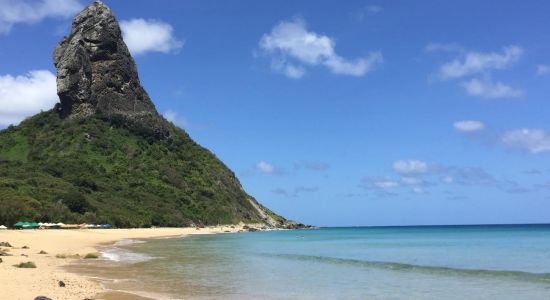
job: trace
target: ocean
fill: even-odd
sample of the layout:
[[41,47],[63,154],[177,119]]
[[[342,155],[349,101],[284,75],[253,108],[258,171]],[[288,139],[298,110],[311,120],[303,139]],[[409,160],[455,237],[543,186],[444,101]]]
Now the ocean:
[[135,292],[158,299],[399,299],[550,299],[550,225],[497,225],[489,226],[360,227],[206,235],[144,241],[124,241],[102,250],[102,259],[72,268],[100,280],[110,289]]

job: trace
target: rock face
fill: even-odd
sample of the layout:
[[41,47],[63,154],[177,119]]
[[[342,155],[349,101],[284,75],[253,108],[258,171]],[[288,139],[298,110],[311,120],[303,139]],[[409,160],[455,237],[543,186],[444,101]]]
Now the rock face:
[[135,63],[129,52],[127,47],[123,40],[119,24],[109,8],[100,1],[95,1],[76,16],[73,20],[71,35],[63,38],[54,51],[54,63],[57,69],[57,90],[61,103],[59,109],[62,116],[68,118],[85,118],[96,113],[100,113],[108,115],[117,114],[134,119],[151,121],[157,126],[162,123],[153,103],[140,83]]

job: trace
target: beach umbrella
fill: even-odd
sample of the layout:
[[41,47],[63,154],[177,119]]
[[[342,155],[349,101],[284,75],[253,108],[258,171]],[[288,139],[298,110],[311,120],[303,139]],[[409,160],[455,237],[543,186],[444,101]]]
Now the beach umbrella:
[[24,222],[20,221],[14,224],[15,227],[21,227],[25,225],[26,225],[27,222]]
[[34,228],[38,228],[39,226],[39,224],[35,222],[30,222],[29,224],[28,222],[28,227]]

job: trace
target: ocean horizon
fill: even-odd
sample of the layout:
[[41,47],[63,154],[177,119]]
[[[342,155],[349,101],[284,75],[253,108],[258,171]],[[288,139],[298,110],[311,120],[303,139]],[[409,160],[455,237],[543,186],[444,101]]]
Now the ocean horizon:
[[550,292],[550,224],[506,224],[502,225],[471,225],[355,227],[325,227],[317,229],[189,236],[185,237],[147,240],[126,240],[102,249],[102,258],[95,262],[87,262],[72,266],[71,270],[93,277],[103,283],[107,289],[130,292],[158,299],[212,299],[216,298],[237,299],[462,299],[549,299]]

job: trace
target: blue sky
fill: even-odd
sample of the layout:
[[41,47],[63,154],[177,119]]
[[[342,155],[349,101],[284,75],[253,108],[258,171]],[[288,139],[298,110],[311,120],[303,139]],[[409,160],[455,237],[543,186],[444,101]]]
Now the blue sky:
[[[550,4],[545,1],[317,1],[153,1],[110,1],[104,1],[120,19],[125,38],[136,60],[142,82],[162,114],[188,131],[195,140],[212,151],[236,172],[246,190],[264,204],[288,218],[323,226],[550,222],[550,33]],[[57,101],[51,53],[59,39],[70,31],[70,18],[88,2],[74,0],[0,1],[0,126],[5,127],[52,105]]]

